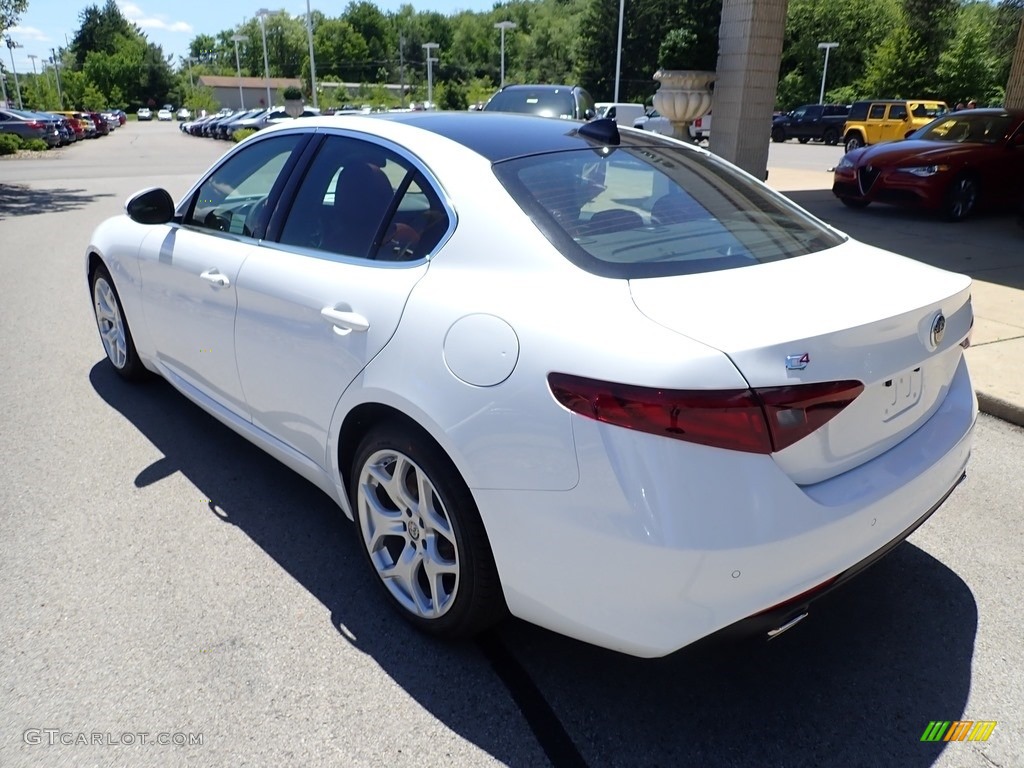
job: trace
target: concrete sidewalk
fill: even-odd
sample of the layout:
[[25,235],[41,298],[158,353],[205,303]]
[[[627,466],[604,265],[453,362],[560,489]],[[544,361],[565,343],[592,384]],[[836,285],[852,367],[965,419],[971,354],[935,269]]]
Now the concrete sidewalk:
[[970,275],[974,280],[972,295],[975,317],[971,347],[966,354],[982,411],[1024,427],[1024,229],[1016,225],[1016,217],[1010,214],[983,214],[954,225],[931,214],[876,204],[864,210],[847,209],[831,193],[832,173],[771,167],[767,183],[822,219],[859,240],[936,266]]

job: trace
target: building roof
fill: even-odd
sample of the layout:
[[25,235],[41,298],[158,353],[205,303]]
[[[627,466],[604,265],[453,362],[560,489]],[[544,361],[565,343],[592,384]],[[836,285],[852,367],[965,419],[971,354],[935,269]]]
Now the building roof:
[[[246,77],[202,75],[197,78],[200,85],[213,88],[218,87],[227,87],[238,88],[240,83],[243,88],[254,88],[265,89],[268,81],[261,77]],[[289,87],[303,87],[303,81],[298,78],[269,78],[269,84],[272,89],[283,89]]]

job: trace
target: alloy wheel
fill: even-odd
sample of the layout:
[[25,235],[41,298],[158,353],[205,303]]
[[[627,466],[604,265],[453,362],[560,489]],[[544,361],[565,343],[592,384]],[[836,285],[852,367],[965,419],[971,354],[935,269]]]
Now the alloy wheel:
[[435,620],[446,614],[455,602],[460,584],[460,560],[454,530],[444,503],[427,473],[407,455],[393,448],[375,451],[363,464],[358,478],[357,511],[362,539],[372,564],[387,590],[404,609],[423,620]]
[[95,313],[99,331],[104,349],[111,363],[119,370],[125,367],[127,360],[127,343],[124,322],[119,304],[112,288],[103,276],[95,278],[93,295]]

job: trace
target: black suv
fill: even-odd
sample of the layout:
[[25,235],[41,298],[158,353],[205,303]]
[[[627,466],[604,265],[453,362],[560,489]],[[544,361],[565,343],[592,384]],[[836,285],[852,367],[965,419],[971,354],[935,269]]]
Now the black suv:
[[495,94],[484,107],[484,111],[512,112],[588,121],[596,117],[596,107],[593,98],[584,88],[578,86],[558,85],[508,85]]
[[844,125],[851,107],[842,105],[815,105],[802,105],[787,114],[776,117],[773,121],[771,137],[774,142],[782,142],[795,137],[801,144],[812,140],[822,141],[829,145],[836,145],[843,134]]

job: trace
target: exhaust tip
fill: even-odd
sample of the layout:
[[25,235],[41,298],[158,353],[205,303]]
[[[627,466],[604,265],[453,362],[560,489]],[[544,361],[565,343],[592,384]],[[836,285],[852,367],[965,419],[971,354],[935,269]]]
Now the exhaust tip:
[[808,612],[804,611],[780,626],[770,630],[766,633],[769,640],[774,639],[795,626],[808,616]]

